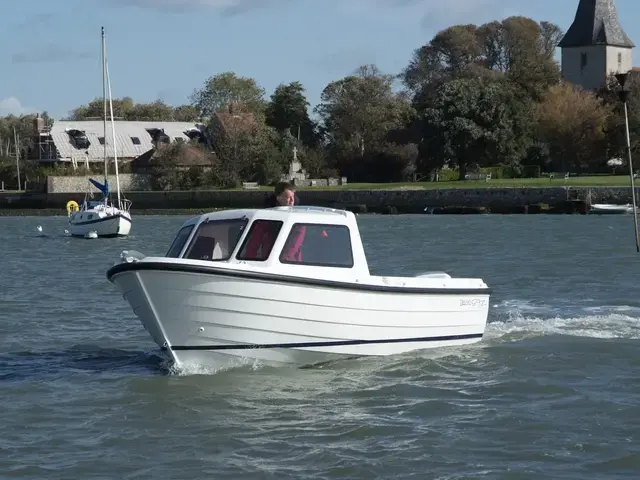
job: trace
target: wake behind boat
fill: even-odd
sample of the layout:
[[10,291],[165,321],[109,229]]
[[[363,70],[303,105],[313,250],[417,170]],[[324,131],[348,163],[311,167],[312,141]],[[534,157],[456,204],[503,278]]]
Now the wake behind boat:
[[490,290],[481,278],[452,278],[444,272],[431,272],[411,277],[379,276],[370,273],[356,219],[352,212],[316,207],[299,206],[264,209],[229,210],[205,214],[184,222],[165,257],[146,257],[138,252],[122,252],[121,262],[108,269],[107,277],[120,291],[151,336],[176,365],[195,364],[217,367],[229,364],[230,360],[246,358],[269,364],[304,365],[357,356],[387,356],[422,349],[475,343],[482,339],[488,316]]
[[[103,110],[104,151],[103,155],[104,161],[104,184],[90,178],[89,180],[102,194],[102,199],[98,201],[89,201],[88,194],[80,207],[76,201],[67,202],[67,210],[69,218],[69,231],[72,236],[87,238],[126,236],[130,233],[132,222],[130,210],[131,201],[123,198],[120,191],[117,150],[110,80],[106,55],[106,46],[104,28],[103,26],[101,31],[102,53],[103,93]],[[111,125],[111,140],[116,182],[116,202],[113,201],[108,182],[108,172],[109,160],[107,154],[107,96],[109,108]]]

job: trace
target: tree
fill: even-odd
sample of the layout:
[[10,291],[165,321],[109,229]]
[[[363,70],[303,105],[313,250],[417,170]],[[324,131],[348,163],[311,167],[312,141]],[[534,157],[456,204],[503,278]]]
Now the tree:
[[422,173],[441,166],[448,161],[459,166],[459,178],[463,180],[470,164],[486,165],[499,161],[512,167],[517,165],[527,146],[527,133],[528,124],[525,105],[516,98],[512,89],[507,82],[491,80],[480,77],[457,79],[442,85],[435,94],[433,105],[422,112],[421,121],[423,132],[423,140],[420,151],[421,166]]
[[300,133],[300,139],[305,146],[310,147],[315,147],[319,141],[315,123],[309,118],[308,111],[309,104],[305,95],[305,90],[303,86],[300,82],[295,81],[287,85],[281,83],[272,95],[269,103],[266,108],[266,124],[272,127],[280,133],[288,132],[296,139]]
[[[609,158],[619,157],[626,158],[626,130],[624,109],[624,105],[620,100],[618,94],[620,87],[615,77],[612,74],[607,80],[607,84],[596,92],[597,96],[602,99],[604,103],[612,112],[607,123],[606,129],[608,154]],[[629,128],[631,148],[634,153],[640,150],[640,77],[637,73],[633,72],[629,76],[625,85],[625,89],[629,91],[627,106],[629,121]]]
[[265,125],[260,117],[257,117],[242,104],[232,104],[227,111],[216,112],[209,123],[209,129],[213,143],[213,147],[218,160],[214,169],[214,181],[217,185],[225,187],[236,187],[243,181],[257,181],[261,183],[270,183],[278,179],[283,172],[286,164],[286,157],[278,150],[278,143],[282,137],[273,129]]
[[[103,97],[96,97],[86,105],[82,105],[76,108],[69,113],[69,120],[73,120],[77,121],[91,119],[102,119],[104,116],[104,112]],[[134,101],[129,97],[124,97],[121,99],[112,99],[113,113],[114,118],[126,119],[134,107]],[[107,119],[110,116],[109,105],[107,105]]]
[[291,149],[285,148],[282,142],[282,137],[273,127],[264,126],[259,130],[257,135],[253,137],[254,155],[258,158],[254,179],[263,185],[273,185],[280,180],[284,172],[288,170],[289,162],[291,158]]
[[[492,38],[493,45],[498,48],[499,56],[503,61],[501,66],[510,81],[533,99],[539,100],[550,85],[558,84],[560,77],[559,67],[553,56],[558,43],[562,36],[560,28],[548,22],[538,23],[527,17],[515,16],[502,20],[500,28],[492,29],[492,34],[482,27],[479,30],[479,35],[485,38],[485,46],[488,40],[487,35]],[[489,64],[489,69],[497,66]],[[487,48],[484,55],[488,54]]]
[[393,91],[393,76],[381,74],[374,65],[366,65],[359,68],[356,73],[329,84],[321,93],[321,102],[316,108],[323,121],[326,132],[333,146],[339,148],[344,152],[363,156],[368,152],[373,152],[381,148],[385,141],[386,133],[391,129],[403,126],[409,121],[413,112],[407,99]]
[[438,32],[429,43],[414,51],[411,61],[400,75],[405,87],[413,94],[415,104],[428,104],[432,95],[442,83],[460,78],[484,76],[495,80],[501,74],[506,75],[510,81],[519,86],[528,95],[534,98],[539,98],[547,87],[559,81],[559,68],[553,57],[556,47],[562,36],[560,28],[549,22],[537,22],[525,17],[510,17],[500,21],[493,21],[478,27],[474,25],[457,25]]
[[163,190],[181,189],[186,190],[199,188],[211,183],[211,175],[209,171],[215,162],[215,157],[201,146],[192,142],[187,143],[174,143],[163,146],[155,151],[151,161],[151,174],[155,188]]
[[215,113],[227,110],[232,103],[241,104],[249,111],[256,115],[263,115],[266,104],[264,97],[265,92],[263,88],[259,86],[253,78],[241,77],[232,72],[224,72],[206,80],[204,86],[200,89],[194,91],[191,97],[192,104],[196,107],[203,117],[211,118]]
[[482,46],[481,46],[475,24],[452,26],[437,33],[429,43],[415,50],[409,64],[399,76],[405,85],[414,95],[418,95],[427,89],[434,87],[465,74],[472,67],[481,65]]
[[605,129],[612,110],[602,102],[594,93],[586,91],[569,83],[561,83],[550,88],[543,100],[535,110],[536,130],[540,139],[549,145],[550,152],[555,164],[565,172],[574,169],[580,172],[584,168],[597,163],[605,163],[607,159],[604,154],[605,144]]
[[175,107],[173,111],[173,117],[174,121],[181,122],[198,122],[200,115],[200,113],[196,107],[192,105],[180,105],[182,106]]
[[298,157],[303,167],[311,178],[320,178],[335,177],[339,176],[339,171],[330,166],[331,162],[329,153],[323,147],[319,147],[312,149],[308,149],[300,153]]
[[[160,100],[156,100],[150,103],[136,103],[129,97],[124,97],[121,99],[112,99],[114,119],[118,119],[130,121],[196,121],[198,117],[197,110],[191,106],[185,105],[174,108]],[[70,112],[69,119],[78,121],[92,119],[102,119],[104,115],[103,99],[100,97],[94,99],[87,104],[76,108]],[[107,104],[107,119],[110,118],[109,106]]]
[[540,25],[541,52],[543,56],[550,59],[554,57],[557,48],[564,35],[564,33],[561,28],[557,25],[547,21],[541,21],[539,25]]
[[126,115],[126,120],[139,121],[169,121],[173,120],[173,114],[174,110],[172,106],[168,105],[161,100],[157,100],[148,104],[134,104],[130,111]]
[[[17,116],[11,115],[4,117],[0,117],[0,156],[4,156],[15,155],[14,127],[18,138],[18,146],[21,153],[21,158],[26,158],[28,151],[34,147],[34,122],[37,115],[31,114]],[[44,113],[45,123],[52,123],[45,111]]]

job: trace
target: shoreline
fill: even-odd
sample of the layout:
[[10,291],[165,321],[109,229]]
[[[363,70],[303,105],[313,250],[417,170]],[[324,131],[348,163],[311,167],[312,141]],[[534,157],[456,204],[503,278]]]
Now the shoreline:
[[[356,190],[300,190],[300,204],[349,210],[359,214],[587,214],[592,203],[628,204],[632,202],[631,188],[627,187],[551,187],[510,187],[450,188],[423,190],[396,189]],[[138,191],[124,192],[124,196],[132,202],[132,211],[140,215],[198,215],[205,212],[223,209],[262,208],[271,191],[239,190],[195,190],[191,191]],[[72,199],[79,203],[85,198],[85,192],[67,193],[43,193],[39,192],[17,193],[1,192],[0,197],[0,216],[15,216],[36,215],[41,216],[66,215],[66,203]]]
[[[0,217],[19,216],[50,217],[67,217],[67,214],[65,210],[48,208],[42,209],[5,208],[0,208]],[[135,210],[135,214],[138,216],[165,215],[173,215],[177,216],[182,215],[191,215],[196,216],[204,213],[219,210],[223,210],[218,208],[213,209],[151,209]]]
[[[369,208],[365,205],[336,205],[332,208],[337,208],[347,210],[359,215],[394,215],[403,214],[426,215],[476,215],[480,214],[489,215],[536,214],[584,214],[588,213],[588,207],[582,202],[569,202],[565,205],[552,207],[548,205],[526,205],[507,209],[503,208],[493,209],[482,207],[458,206],[439,207],[427,208],[421,211],[407,211],[401,208],[390,207],[376,208]],[[233,209],[237,207],[221,208],[191,208],[159,209],[155,208],[139,209],[132,208],[136,215],[141,216],[163,215],[184,216],[190,215],[195,216],[214,211]],[[62,209],[46,208],[41,209],[35,208],[0,208],[0,217],[15,216],[34,216],[45,217],[50,216],[67,217],[66,211]]]

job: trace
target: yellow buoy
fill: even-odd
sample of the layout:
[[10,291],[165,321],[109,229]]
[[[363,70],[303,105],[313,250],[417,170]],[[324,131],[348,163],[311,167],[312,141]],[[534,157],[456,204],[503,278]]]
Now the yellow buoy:
[[67,202],[66,207],[68,215],[70,215],[73,213],[78,211],[79,210],[79,206],[77,202],[73,200],[69,200],[71,201]]

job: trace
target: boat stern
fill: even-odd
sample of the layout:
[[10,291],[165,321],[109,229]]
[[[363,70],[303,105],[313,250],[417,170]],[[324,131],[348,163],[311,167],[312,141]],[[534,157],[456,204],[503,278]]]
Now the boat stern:
[[127,212],[123,212],[118,219],[117,236],[128,236],[130,233],[132,225],[131,215]]

